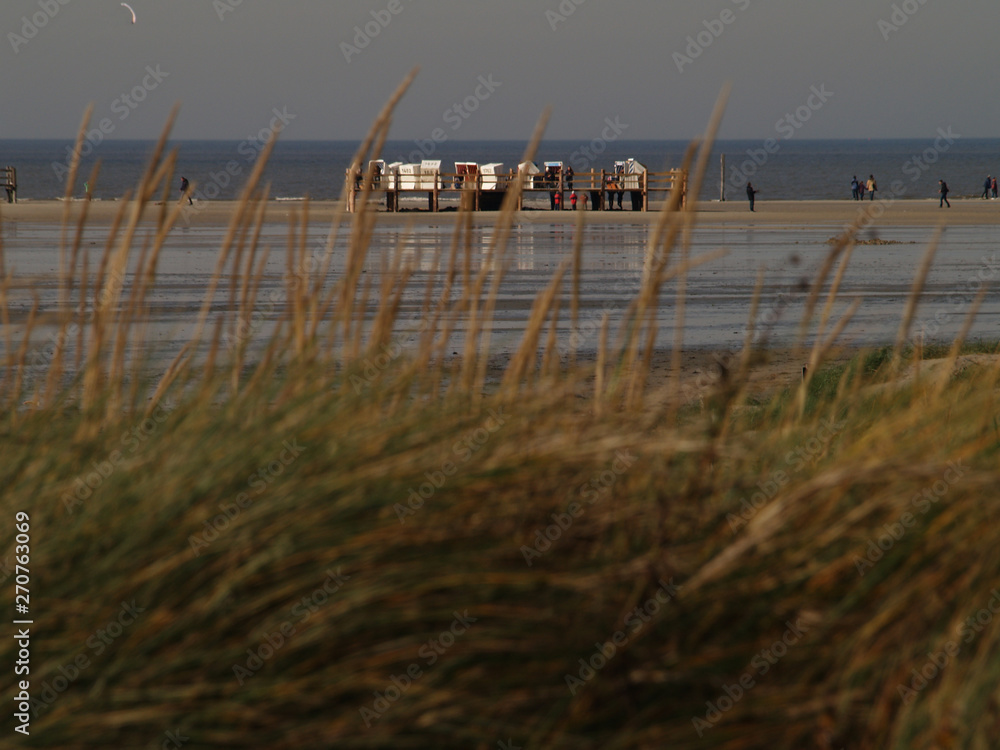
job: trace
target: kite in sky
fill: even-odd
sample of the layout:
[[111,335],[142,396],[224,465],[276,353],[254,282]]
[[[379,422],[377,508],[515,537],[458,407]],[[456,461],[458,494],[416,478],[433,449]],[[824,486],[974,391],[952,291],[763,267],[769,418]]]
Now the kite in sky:
[[132,23],[135,24],[136,22],[136,16],[135,12],[129,4],[122,2],[121,5],[128,9],[131,13],[132,17]]

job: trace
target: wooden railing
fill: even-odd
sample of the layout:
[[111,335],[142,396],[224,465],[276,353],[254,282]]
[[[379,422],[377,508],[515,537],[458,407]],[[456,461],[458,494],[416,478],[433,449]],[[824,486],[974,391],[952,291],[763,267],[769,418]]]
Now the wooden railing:
[[355,175],[352,188],[348,193],[348,210],[354,211],[358,195],[367,187],[370,197],[385,194],[387,211],[399,211],[402,196],[420,192],[427,195],[429,211],[435,212],[441,209],[440,196],[451,194],[458,196],[460,205],[472,210],[496,210],[512,181],[522,180],[522,188],[518,208],[523,208],[525,197],[535,193],[550,193],[550,206],[562,211],[571,208],[573,192],[577,193],[577,207],[589,210],[608,210],[612,204],[622,208],[627,194],[632,211],[648,211],[651,198],[666,200],[674,189],[681,190],[682,206],[686,196],[687,180],[683,170],[627,174],[592,170],[575,174],[571,180],[562,174],[552,181],[543,174],[527,174],[511,172],[496,175],[484,174],[471,175],[448,172],[438,172],[431,174],[369,174],[365,178]]

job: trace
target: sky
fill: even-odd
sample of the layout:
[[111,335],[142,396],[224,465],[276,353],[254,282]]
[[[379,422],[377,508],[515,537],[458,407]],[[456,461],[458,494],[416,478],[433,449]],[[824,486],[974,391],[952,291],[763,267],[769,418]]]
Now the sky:
[[364,136],[381,107],[410,70],[419,66],[418,77],[395,112],[391,139],[527,140],[544,108],[552,106],[548,139],[689,139],[703,133],[718,94],[728,82],[731,90],[720,138],[932,138],[940,127],[966,137],[994,137],[1000,113],[994,86],[1000,6],[995,0],[738,0],[675,2],[664,0],[130,0],[138,21],[116,0],[4,0],[0,9],[0,138],[73,138],[87,104],[94,104],[93,124],[110,140],[157,137],[175,103],[180,105],[174,138],[242,140],[282,122],[282,140],[356,140]]

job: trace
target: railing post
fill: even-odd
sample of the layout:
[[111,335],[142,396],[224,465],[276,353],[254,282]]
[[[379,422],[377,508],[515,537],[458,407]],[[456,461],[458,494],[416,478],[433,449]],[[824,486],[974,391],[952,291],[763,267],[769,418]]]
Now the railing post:
[[720,202],[725,202],[725,162],[726,158],[724,153],[721,154],[720,177]]

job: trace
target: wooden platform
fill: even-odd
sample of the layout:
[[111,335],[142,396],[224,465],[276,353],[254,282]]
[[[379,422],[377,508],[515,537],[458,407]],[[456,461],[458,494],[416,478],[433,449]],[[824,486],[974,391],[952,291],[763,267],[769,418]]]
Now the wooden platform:
[[425,194],[429,213],[442,210],[442,196],[455,196],[455,204],[464,209],[478,211],[498,210],[514,180],[522,180],[517,209],[523,209],[525,197],[534,194],[549,194],[550,208],[557,210],[572,210],[572,195],[576,192],[576,210],[609,210],[613,204],[619,208],[630,205],[632,211],[648,211],[651,199],[660,198],[665,200],[672,191],[680,188],[683,202],[686,196],[687,175],[680,169],[663,172],[644,172],[636,174],[625,174],[593,170],[575,174],[571,180],[560,174],[555,181],[547,180],[543,174],[480,174],[470,175],[446,172],[436,172],[432,174],[396,174],[378,175],[371,171],[364,179],[356,174],[353,189],[348,192],[348,210],[354,212],[359,195],[384,205],[388,212],[400,211],[402,198]]

